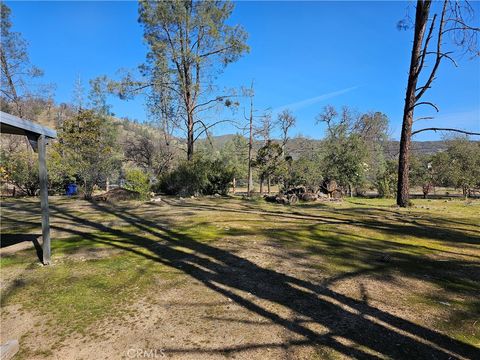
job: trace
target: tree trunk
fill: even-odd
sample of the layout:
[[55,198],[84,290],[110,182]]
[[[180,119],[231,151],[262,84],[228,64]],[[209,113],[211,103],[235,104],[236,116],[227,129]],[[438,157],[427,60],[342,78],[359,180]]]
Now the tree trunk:
[[414,108],[416,101],[416,89],[418,78],[418,72],[423,40],[425,34],[426,26],[430,9],[430,1],[417,0],[414,37],[411,57],[404,109],[400,145],[397,191],[397,205],[403,207],[407,207],[409,203],[409,165],[412,127],[413,121]]
[[183,61],[183,74],[185,85],[185,92],[184,97],[185,107],[187,115],[187,160],[190,161],[193,159],[194,149],[194,124],[194,106],[195,108],[194,100],[195,98],[192,93],[191,68]]
[[248,176],[247,195],[250,196],[253,189],[253,183],[252,164],[252,160],[253,138],[253,81],[252,83],[251,89],[252,93],[250,99],[250,106],[249,137],[248,160]]
[[268,175],[267,180],[267,191],[269,195],[271,192],[271,182],[270,175]]
[[407,207],[409,203],[409,159],[410,155],[411,135],[411,131],[413,115],[410,111],[404,117],[401,136],[400,147],[399,162],[398,173],[397,196],[397,205],[403,207]]
[[189,113],[187,117],[187,160],[190,161],[193,159],[194,147],[194,130],[193,115]]
[[260,178],[260,195],[263,195],[263,185],[264,179],[262,175]]
[[93,185],[87,183],[87,181],[84,181],[84,199],[86,200],[90,200],[92,199],[93,189]]
[[1,66],[7,81],[7,85],[10,89],[11,94],[11,98],[15,105],[17,111],[16,115],[21,118],[23,117],[22,105],[18,96],[14,82],[11,75],[10,68],[8,64],[7,59],[3,50],[0,53],[1,62],[2,66]]
[[233,183],[233,194],[235,194],[236,190],[236,180],[234,176],[232,183]]

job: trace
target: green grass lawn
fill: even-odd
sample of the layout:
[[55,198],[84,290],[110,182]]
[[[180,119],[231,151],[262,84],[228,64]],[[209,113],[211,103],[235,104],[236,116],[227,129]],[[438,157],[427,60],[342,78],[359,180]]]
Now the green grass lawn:
[[[168,199],[156,204],[133,202],[112,205],[55,197],[51,202],[53,266],[40,266],[34,249],[5,253],[1,257],[3,342],[9,332],[21,338],[20,358],[68,358],[77,347],[101,343],[113,358],[122,358],[132,338],[143,341],[142,346],[161,347],[168,356],[183,358],[243,356],[274,358],[290,353],[293,358],[422,358],[475,357],[480,351],[480,201],[442,200],[414,200],[414,207],[399,210],[390,199],[346,198],[343,202],[313,203],[285,206],[236,198]],[[40,233],[39,207],[35,199],[3,200],[2,207],[2,240]],[[197,306],[187,308],[183,302],[194,299]],[[23,327],[12,328],[16,321],[25,323]],[[93,354],[85,350],[82,356],[87,358]],[[223,328],[219,334],[212,329]]]

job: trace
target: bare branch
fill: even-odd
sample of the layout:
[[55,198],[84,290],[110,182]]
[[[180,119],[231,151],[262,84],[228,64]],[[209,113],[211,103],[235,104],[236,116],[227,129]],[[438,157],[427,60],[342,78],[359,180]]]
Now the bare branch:
[[439,111],[438,107],[434,104],[430,102],[419,102],[415,104],[409,109],[411,110],[417,106],[420,105],[428,105],[433,107],[438,113]]
[[462,133],[467,135],[471,135],[480,136],[480,133],[467,131],[462,130],[458,129],[450,128],[423,128],[425,129],[420,129],[412,132],[411,134],[412,136],[425,131],[448,131]]
[[194,140],[194,142],[203,134],[207,132],[208,130],[214,126],[218,125],[218,124],[226,122],[230,122],[234,123],[234,121],[230,120],[221,120],[216,122],[209,125],[207,125],[201,120],[197,120],[196,123],[200,123],[203,127],[204,129],[199,133],[197,135]]
[[414,120],[412,121],[415,122],[422,120],[430,120],[435,118],[432,116],[427,116],[425,117],[421,117]]
[[205,57],[206,57],[223,52],[227,50],[228,50],[234,46],[229,46],[227,47],[226,47],[212,51],[207,53],[201,54],[199,56],[200,58]]
[[440,64],[442,57],[441,49],[443,29],[444,29],[446,8],[448,2],[449,1],[445,0],[443,6],[439,26],[437,41],[437,52],[436,50],[437,55],[435,63],[429,76],[425,84],[415,98],[415,101],[418,101],[420,99],[431,84],[435,77],[436,72]]
[[415,92],[416,92],[422,89],[427,88],[425,89],[431,88],[431,86],[425,87],[426,86],[422,86],[417,88],[416,87]]
[[196,109],[200,107],[205,106],[212,103],[222,101],[224,97],[220,96],[215,97],[217,98],[211,99],[203,103],[198,104],[192,108],[192,112]]
[[420,74],[424,64],[425,56],[431,52],[427,52],[428,48],[429,41],[431,40],[433,31],[435,24],[437,14],[435,14],[431,22],[431,23],[427,37],[423,48],[420,63],[417,69],[416,73],[417,77]]
[[450,18],[445,21],[449,22],[451,22],[450,21],[461,25],[460,27],[452,28],[447,29],[442,32],[445,33],[454,30],[463,30],[476,31],[480,31],[480,28],[478,27],[474,27],[467,24],[460,18]]
[[[444,57],[448,59],[453,63],[455,67],[458,67],[458,65],[456,61],[450,56],[449,55],[453,52],[449,52],[445,53],[441,53],[440,55],[442,58]],[[437,52],[428,52],[426,53],[427,55],[432,54],[437,54]]]

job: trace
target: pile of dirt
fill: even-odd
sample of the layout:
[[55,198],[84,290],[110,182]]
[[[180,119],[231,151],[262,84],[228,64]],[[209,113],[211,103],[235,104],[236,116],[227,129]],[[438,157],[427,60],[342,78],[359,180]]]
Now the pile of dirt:
[[140,193],[130,190],[122,188],[116,188],[104,193],[93,197],[94,201],[100,201],[114,203],[119,201],[134,200],[140,200]]

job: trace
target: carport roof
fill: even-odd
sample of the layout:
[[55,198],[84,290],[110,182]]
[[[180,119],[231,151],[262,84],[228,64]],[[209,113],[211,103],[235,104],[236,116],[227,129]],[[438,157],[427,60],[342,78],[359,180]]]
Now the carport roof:
[[40,125],[31,121],[22,119],[16,116],[8,114],[4,112],[0,111],[0,115],[1,133],[6,134],[11,134],[20,135],[31,136],[32,134],[37,136],[43,135],[48,138],[56,138],[58,133],[54,130]]

